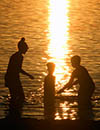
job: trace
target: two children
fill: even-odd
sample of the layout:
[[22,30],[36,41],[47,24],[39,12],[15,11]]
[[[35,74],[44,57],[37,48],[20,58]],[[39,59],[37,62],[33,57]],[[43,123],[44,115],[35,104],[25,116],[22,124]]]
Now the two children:
[[[95,89],[95,85],[86,68],[82,66],[81,67],[80,61],[81,63],[81,58],[78,56],[76,55],[71,58],[71,63],[72,65],[75,69],[72,73],[69,81],[62,89],[57,92],[57,93],[61,93],[65,90],[63,89],[69,89],[74,85],[79,84],[80,87],[78,91],[78,105],[79,109],[85,109],[83,108],[88,109],[90,106],[91,108],[91,98],[93,93]],[[45,78],[44,83],[44,101],[45,115],[47,110],[51,109],[51,106],[54,106],[55,89],[55,77],[53,75],[54,70],[55,66],[53,63],[49,63],[47,64],[48,70],[48,74]]]

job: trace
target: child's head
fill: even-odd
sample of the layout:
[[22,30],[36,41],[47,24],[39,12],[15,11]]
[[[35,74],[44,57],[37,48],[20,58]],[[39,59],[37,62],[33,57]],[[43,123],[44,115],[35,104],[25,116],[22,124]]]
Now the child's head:
[[20,41],[18,43],[18,47],[19,51],[23,53],[24,55],[26,53],[28,49],[28,45],[26,44],[25,39],[23,36]]
[[49,74],[53,74],[53,73],[55,69],[55,64],[52,62],[48,62],[47,65],[47,67]]
[[71,60],[72,66],[76,68],[77,67],[80,65],[81,60],[80,56],[76,55],[72,57]]

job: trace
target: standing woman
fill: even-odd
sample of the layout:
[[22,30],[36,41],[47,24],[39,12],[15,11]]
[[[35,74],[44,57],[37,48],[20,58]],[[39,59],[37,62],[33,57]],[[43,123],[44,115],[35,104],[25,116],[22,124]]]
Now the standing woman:
[[6,74],[5,75],[5,86],[9,88],[9,90],[11,98],[10,102],[13,108],[14,106],[14,108],[22,106],[24,102],[25,97],[22,85],[20,79],[19,74],[21,73],[27,76],[32,79],[34,79],[34,77],[26,72],[22,69],[23,58],[23,54],[25,54],[27,52],[28,48],[28,46],[25,41],[25,38],[21,38],[21,39],[18,43],[18,51],[13,54],[10,58]]

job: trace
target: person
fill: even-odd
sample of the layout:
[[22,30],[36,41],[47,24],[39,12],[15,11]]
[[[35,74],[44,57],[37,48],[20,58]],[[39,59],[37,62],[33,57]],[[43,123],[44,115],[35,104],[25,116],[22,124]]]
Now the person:
[[55,76],[53,75],[55,68],[55,64],[51,62],[47,63],[47,65],[48,75],[45,77],[44,82],[44,113],[45,119],[54,119],[55,109]]
[[22,85],[21,83],[19,74],[21,73],[27,76],[32,79],[34,79],[34,77],[28,73],[23,70],[22,68],[23,58],[24,58],[23,55],[24,54],[27,52],[28,48],[28,46],[25,41],[25,40],[24,36],[18,43],[18,51],[13,54],[10,58],[8,65],[7,71],[5,75],[5,86],[9,88],[10,96],[11,97],[10,102],[10,106],[11,104],[10,108],[13,109],[21,108],[24,102],[25,97]]
[[71,60],[72,67],[73,67],[76,69],[72,72],[71,77],[68,83],[66,84],[65,85],[63,88],[58,91],[58,93],[62,93],[66,88],[69,89],[74,85],[79,84],[80,88],[79,86],[78,95],[78,105],[79,109],[87,109],[91,107],[91,98],[95,89],[95,85],[93,81],[86,68],[80,64],[81,60],[80,56],[76,55],[72,57]]

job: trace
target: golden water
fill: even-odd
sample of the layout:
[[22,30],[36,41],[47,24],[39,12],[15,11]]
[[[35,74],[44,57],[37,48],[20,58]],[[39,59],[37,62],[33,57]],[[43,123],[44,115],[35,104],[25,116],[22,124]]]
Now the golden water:
[[[71,73],[73,69],[71,66],[70,61],[71,56],[77,54],[81,56],[82,60],[82,64],[87,68],[93,79],[96,85],[96,90],[94,95],[99,97],[100,89],[99,90],[100,82],[100,72],[99,74],[100,66],[100,62],[99,53],[100,47],[99,43],[100,39],[99,18],[100,11],[99,8],[100,2],[97,0],[63,0],[22,0],[24,1],[16,0],[1,0],[0,3],[0,54],[0,104],[1,102],[0,112],[1,118],[5,116],[4,110],[6,109],[5,105],[6,106],[9,92],[7,88],[5,88],[4,83],[4,75],[6,71],[9,58],[16,50],[18,41],[24,36],[29,47],[28,51],[24,58],[23,68],[31,74],[35,76],[35,80],[33,81],[22,75],[21,74],[21,79],[24,89],[27,103],[25,105],[23,109],[23,116],[30,117],[34,117],[36,114],[36,118],[43,118],[43,101],[41,100],[42,94],[42,87],[45,75],[47,74],[46,66],[47,62],[51,61],[55,63],[56,66],[54,74],[56,77],[56,90],[60,89],[67,82],[70,77]],[[56,115],[55,119],[73,119],[71,120],[77,119],[77,101],[72,102],[68,101],[57,100],[56,105],[56,111],[55,115]],[[78,87],[79,86],[75,86],[68,91],[64,91],[63,95],[70,96],[77,95]],[[94,110],[96,116],[95,119],[99,119],[100,117],[99,113],[100,105],[99,100],[92,103],[96,104],[95,105]]]

